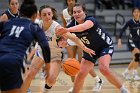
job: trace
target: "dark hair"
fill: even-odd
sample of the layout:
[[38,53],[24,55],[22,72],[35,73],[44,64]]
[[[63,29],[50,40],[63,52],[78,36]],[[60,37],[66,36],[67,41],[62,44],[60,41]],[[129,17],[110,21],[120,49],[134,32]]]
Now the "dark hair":
[[53,14],[53,15],[52,19],[55,20],[57,20],[57,16],[58,17],[56,9],[48,5],[44,5],[40,7],[39,12],[41,15],[41,11],[46,8],[50,8]]
[[33,0],[24,0],[21,5],[20,10],[20,15],[26,17],[31,18],[32,15],[36,13],[37,13],[37,6],[35,5],[35,1]]
[[73,12],[73,8],[77,6],[81,6],[83,11],[86,12],[86,8],[84,4],[76,3],[75,4],[72,9]]
[[12,0],[8,0],[9,5],[11,1]]
[[[65,0],[65,4],[68,5],[67,0]],[[74,1],[77,2],[77,0]]]
[[11,1],[12,0],[8,0],[9,5]]
[[135,10],[139,10],[140,12],[140,9],[138,7],[134,7],[132,10],[132,14]]

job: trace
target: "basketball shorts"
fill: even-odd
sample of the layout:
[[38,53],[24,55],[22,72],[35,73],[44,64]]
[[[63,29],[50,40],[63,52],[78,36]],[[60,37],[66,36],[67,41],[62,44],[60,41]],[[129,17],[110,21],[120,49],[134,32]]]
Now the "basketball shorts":
[[128,42],[128,47],[130,51],[133,51],[134,48],[138,48],[140,51],[140,41],[134,41],[131,39],[129,39]]
[[[51,61],[60,60],[62,60],[62,53],[60,47],[59,49],[57,48],[51,48]],[[37,56],[41,58],[43,60],[44,60],[43,57],[42,51],[39,49],[38,51],[38,48],[35,54],[35,56]]]
[[7,54],[0,54],[0,89],[1,91],[5,91],[17,88],[20,88],[23,82],[21,73],[21,69],[23,65],[23,60],[15,55],[14,55],[11,53]]
[[92,58],[88,53],[84,52],[83,54],[83,58],[86,60],[90,61],[95,64],[98,58],[100,58],[100,57],[105,55],[108,54],[112,57],[114,51],[114,47],[112,46],[110,46],[110,47],[102,49],[103,50],[96,52],[95,50],[96,55],[92,55]]

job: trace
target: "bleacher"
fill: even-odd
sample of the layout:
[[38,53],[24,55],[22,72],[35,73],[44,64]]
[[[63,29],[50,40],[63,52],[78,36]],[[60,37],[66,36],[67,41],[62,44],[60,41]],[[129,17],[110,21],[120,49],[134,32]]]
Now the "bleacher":
[[[116,33],[117,33],[114,37],[115,23],[116,18],[115,17],[117,13],[118,13],[124,16],[125,22],[129,20],[131,17],[131,11],[130,9],[122,10],[123,9],[117,10],[108,10],[104,9],[100,10],[98,9],[95,11],[94,12],[95,7],[94,0],[78,0],[78,2],[83,2],[88,10],[87,9],[88,14],[93,15],[95,15],[96,18],[101,25],[110,33],[112,38],[114,42],[115,50],[112,61],[112,64],[121,63],[126,63],[130,62],[131,58],[131,53],[128,51],[126,43],[127,42],[127,38],[125,36],[123,39],[123,48],[119,49],[117,47],[117,36],[120,30],[123,25],[117,24],[116,29]],[[35,0],[38,7],[40,7],[42,5],[47,4],[53,6],[56,10],[57,8],[58,13],[60,14],[62,10],[63,9],[67,6],[64,5],[64,1],[66,0]],[[4,12],[7,9],[8,5],[8,0],[0,0],[0,13]],[[117,21],[118,20],[122,21],[122,18],[121,17],[118,17]],[[58,21],[61,23],[60,17]],[[127,36],[127,33],[126,34]]]

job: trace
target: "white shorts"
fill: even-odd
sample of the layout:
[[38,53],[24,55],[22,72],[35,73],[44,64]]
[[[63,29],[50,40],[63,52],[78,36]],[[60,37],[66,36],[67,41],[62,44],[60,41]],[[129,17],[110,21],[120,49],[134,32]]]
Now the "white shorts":
[[[51,51],[51,61],[60,60],[62,60],[62,56],[61,49],[57,48],[52,48]],[[42,50],[38,50],[38,48],[35,54],[35,56],[37,56],[44,60],[43,57]]]

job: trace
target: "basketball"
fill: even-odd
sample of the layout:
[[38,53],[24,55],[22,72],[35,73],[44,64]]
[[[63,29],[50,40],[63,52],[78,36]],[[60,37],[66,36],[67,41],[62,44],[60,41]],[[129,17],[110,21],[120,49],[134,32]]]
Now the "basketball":
[[78,61],[74,58],[69,58],[65,60],[62,66],[63,70],[66,74],[70,76],[74,76],[78,73],[80,69],[80,65],[79,61]]

